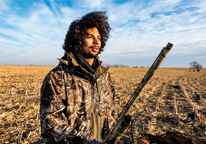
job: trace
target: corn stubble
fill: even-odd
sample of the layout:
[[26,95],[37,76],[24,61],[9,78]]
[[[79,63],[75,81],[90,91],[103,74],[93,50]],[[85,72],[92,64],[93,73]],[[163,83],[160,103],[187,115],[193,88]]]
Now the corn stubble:
[[[206,85],[206,69],[204,69],[200,72],[189,72],[189,69],[179,68],[159,68],[145,87],[138,99],[129,112],[130,115],[133,115],[136,120],[136,124],[138,131],[154,135],[158,135],[166,133],[168,131],[174,131],[191,135],[206,139]],[[41,128],[40,127],[39,111],[40,107],[40,89],[45,76],[54,67],[48,66],[0,66],[0,143],[34,143],[39,142],[41,138],[40,135]],[[148,68],[110,68],[111,76],[115,82],[116,94],[116,103],[117,111],[120,112],[123,108],[137,87],[148,70]],[[196,113],[195,122],[191,122],[188,118],[188,114],[194,112]],[[128,129],[124,137],[130,141],[131,133],[131,129]],[[193,98],[194,92],[199,94],[201,99],[198,101]],[[179,86],[179,89],[175,89],[174,86]]]
[[45,76],[53,67],[33,66],[0,66],[0,143],[31,143],[37,141],[40,137],[39,107],[40,89]]

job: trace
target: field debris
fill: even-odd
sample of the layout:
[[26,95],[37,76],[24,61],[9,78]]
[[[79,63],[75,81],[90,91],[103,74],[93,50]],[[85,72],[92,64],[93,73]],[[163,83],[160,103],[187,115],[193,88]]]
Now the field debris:
[[171,86],[175,89],[180,89],[180,86],[176,85]]
[[[202,69],[202,71],[198,73],[191,73],[188,69],[182,68],[159,68],[143,90],[138,99],[128,114],[133,115],[136,121],[137,130],[143,133],[154,135],[160,135],[170,131],[174,131],[191,135],[206,139],[206,86],[206,69]],[[36,143],[41,141],[40,131],[41,131],[39,114],[40,104],[40,89],[43,81],[47,73],[55,67],[49,66],[0,66],[0,143]],[[115,82],[116,94],[116,104],[117,112],[121,111],[148,70],[148,68],[109,68],[111,76]],[[131,129],[128,129],[124,136],[129,140],[131,137]],[[194,99],[194,91],[201,96],[201,102]],[[190,120],[188,115],[195,110],[195,117]],[[171,86],[179,86],[179,90],[175,88]]]
[[194,99],[196,100],[200,100],[200,96],[195,92]]

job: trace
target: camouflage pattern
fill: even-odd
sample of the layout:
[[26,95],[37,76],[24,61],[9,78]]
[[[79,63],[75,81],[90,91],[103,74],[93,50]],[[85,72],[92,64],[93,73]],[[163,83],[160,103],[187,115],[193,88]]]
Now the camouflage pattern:
[[40,105],[41,123],[41,132],[43,137],[47,139],[48,142],[53,143],[64,143],[84,143],[86,138],[90,137],[98,139],[104,139],[106,135],[109,131],[114,122],[114,113],[115,109],[114,96],[115,95],[113,82],[111,80],[110,75],[107,68],[100,65],[94,74],[90,73],[79,64],[77,62],[72,54],[67,54],[66,58],[60,59],[60,64],[55,68],[49,72],[44,81],[41,90],[41,101]]

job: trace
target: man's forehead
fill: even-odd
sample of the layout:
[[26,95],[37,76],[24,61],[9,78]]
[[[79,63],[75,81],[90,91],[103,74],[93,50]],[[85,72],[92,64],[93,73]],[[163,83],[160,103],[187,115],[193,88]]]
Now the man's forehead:
[[90,28],[86,30],[86,34],[93,34],[100,35],[98,30],[95,26],[94,28]]

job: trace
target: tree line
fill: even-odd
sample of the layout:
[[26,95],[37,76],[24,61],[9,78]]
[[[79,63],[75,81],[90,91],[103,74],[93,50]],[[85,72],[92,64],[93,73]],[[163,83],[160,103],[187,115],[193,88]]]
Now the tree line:
[[[194,71],[201,72],[199,71],[203,68],[202,65],[201,66],[198,62],[195,61],[191,62],[190,61],[189,67],[190,71],[196,72]],[[103,66],[110,68],[130,68],[130,66],[121,64],[103,64]],[[138,66],[134,66],[136,67],[132,67],[134,68],[138,68]],[[143,66],[139,67],[142,68],[146,68]]]
[[107,64],[103,64],[103,66],[110,68],[129,68],[129,66],[128,65],[118,64],[112,64],[114,65]]

